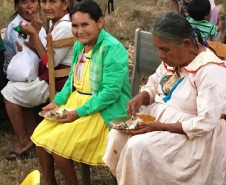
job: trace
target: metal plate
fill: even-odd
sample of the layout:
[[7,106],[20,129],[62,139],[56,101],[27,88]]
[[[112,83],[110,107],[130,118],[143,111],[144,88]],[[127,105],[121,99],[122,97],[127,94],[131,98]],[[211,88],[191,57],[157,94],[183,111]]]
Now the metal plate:
[[143,121],[142,120],[138,118],[139,119],[134,119],[130,118],[127,116],[122,116],[124,117],[120,117],[113,120],[109,122],[109,125],[113,128],[119,130],[135,130],[139,129],[138,125],[137,125],[139,121]]
[[141,128],[138,124],[138,123],[143,121],[150,122],[155,121],[155,118],[152,116],[140,114],[137,114],[137,118],[133,119],[134,118],[130,118],[127,116],[120,117],[113,120],[109,122],[109,125],[113,128],[119,130],[137,130]]
[[55,110],[47,111],[44,115],[42,111],[40,113],[39,111],[39,116],[40,116],[48,120],[55,121],[57,121],[63,113],[74,110],[72,109],[58,109],[60,110]]

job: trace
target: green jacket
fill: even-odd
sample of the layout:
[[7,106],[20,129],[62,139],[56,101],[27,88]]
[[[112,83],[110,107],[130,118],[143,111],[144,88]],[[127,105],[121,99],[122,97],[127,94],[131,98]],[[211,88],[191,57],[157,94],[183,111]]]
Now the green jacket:
[[[108,127],[109,127],[108,122],[118,117],[123,116],[127,114],[126,105],[128,100],[131,99],[131,95],[129,83],[128,56],[128,52],[120,42],[111,35],[103,29],[100,32],[98,39],[92,51],[90,62],[90,77],[89,77],[92,94],[92,98],[80,107],[79,106],[76,110],[79,116],[80,117],[85,116],[96,113],[96,112],[100,112]],[[75,90],[73,84],[74,76],[74,68],[85,45],[78,41],[77,40],[73,48],[74,55],[72,61],[72,67],[70,72],[69,77],[60,93],[57,93],[53,101],[59,105],[67,104],[66,103],[71,93]]]

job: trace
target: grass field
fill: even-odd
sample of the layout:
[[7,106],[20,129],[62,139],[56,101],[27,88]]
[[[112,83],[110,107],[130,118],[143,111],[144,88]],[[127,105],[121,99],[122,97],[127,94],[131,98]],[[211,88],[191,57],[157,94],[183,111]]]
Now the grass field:
[[[155,18],[156,18],[163,13],[170,11],[170,5],[169,0],[115,0],[115,11],[110,14],[107,13],[107,0],[96,0],[101,5],[102,9],[105,13],[105,29],[121,41],[129,51],[130,55],[130,70],[132,67],[133,55],[133,51],[134,33],[135,29],[139,27],[145,30],[150,30],[152,24]],[[33,157],[25,160],[18,160],[10,162],[5,160],[5,156],[11,149],[13,145],[15,140],[12,129],[8,120],[0,120],[0,185],[19,185],[28,173],[35,169],[40,169],[38,161],[35,155],[35,149],[30,150]],[[106,167],[91,167],[91,173],[92,185],[112,185],[112,177],[110,173]],[[14,10],[12,0],[0,0],[0,29],[6,28],[10,21],[10,17],[13,13]],[[59,184],[63,184],[62,177],[57,169],[57,179]],[[80,183],[81,179],[79,173],[79,164],[75,164],[75,168],[77,172],[79,181]],[[224,0],[218,0],[217,3],[222,3]]]

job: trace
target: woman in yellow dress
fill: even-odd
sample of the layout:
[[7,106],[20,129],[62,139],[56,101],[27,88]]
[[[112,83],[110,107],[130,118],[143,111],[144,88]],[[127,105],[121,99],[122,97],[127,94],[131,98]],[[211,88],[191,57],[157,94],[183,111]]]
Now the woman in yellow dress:
[[42,168],[44,185],[57,183],[54,175],[54,160],[64,176],[65,184],[72,185],[77,184],[77,180],[73,165],[73,161],[82,162],[91,165],[104,165],[102,158],[105,152],[109,127],[108,123],[115,118],[126,115],[126,103],[131,97],[129,83],[128,58],[128,53],[122,44],[116,39],[102,28],[103,27],[104,19],[100,8],[96,2],[84,0],[77,4],[70,15],[72,23],[72,31],[77,40],[74,46],[71,72],[61,92],[58,93],[50,104],[43,108],[43,112],[54,110],[60,108],[73,109],[65,113],[56,121],[45,120],[41,122],[34,132],[31,138],[37,147],[37,154]]

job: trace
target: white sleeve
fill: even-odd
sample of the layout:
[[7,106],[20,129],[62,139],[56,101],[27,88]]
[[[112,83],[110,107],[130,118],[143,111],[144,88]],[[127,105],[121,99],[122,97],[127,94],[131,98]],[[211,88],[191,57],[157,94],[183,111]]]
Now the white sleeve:
[[202,136],[211,131],[216,127],[219,122],[220,118],[222,114],[226,114],[226,87],[225,83],[226,77],[226,68],[224,67],[213,64],[209,64],[198,71],[195,76],[195,81],[197,88],[197,116],[191,119],[182,122],[182,126],[184,131],[190,139]]
[[[72,31],[71,22],[65,21],[61,21],[60,23],[56,25],[51,33],[52,33],[52,37],[54,41],[55,40],[67,38],[73,37]],[[71,48],[72,47],[64,47],[62,48],[58,48],[54,49],[54,52],[55,66],[57,66],[62,63],[62,62],[65,58]]]
[[45,46],[46,48],[47,43],[46,36],[47,38],[46,30],[42,27],[39,33],[39,37],[44,47]]
[[154,100],[156,93],[157,95],[158,89],[158,88],[160,80],[162,77],[166,72],[166,70],[162,62],[159,67],[158,67],[156,71],[153,75],[149,76],[147,84],[141,88],[141,92],[145,91],[149,93],[150,99],[149,105],[150,104],[154,101]]
[[6,32],[5,36],[3,40],[4,42],[5,49],[4,56],[5,54],[5,59],[3,67],[3,70],[5,74],[7,73],[7,69],[10,62],[14,55],[16,55],[18,52],[16,44],[16,41],[18,37],[18,33],[13,30],[13,28],[15,25],[14,23],[10,23],[6,31]]

